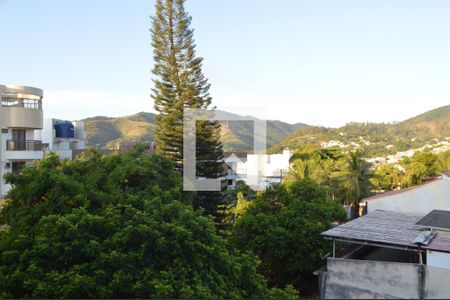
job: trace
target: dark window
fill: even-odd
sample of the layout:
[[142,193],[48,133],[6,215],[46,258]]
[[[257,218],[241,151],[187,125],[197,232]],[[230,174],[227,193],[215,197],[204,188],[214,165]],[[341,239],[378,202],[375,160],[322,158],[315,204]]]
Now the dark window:
[[6,128],[2,128],[2,132],[1,130],[2,134],[6,134],[10,131]]
[[233,180],[231,179],[228,180],[228,184],[229,186],[233,185]]
[[25,141],[26,139],[26,131],[22,129],[13,129],[12,132],[12,139],[15,141]]
[[20,172],[21,169],[25,166],[25,162],[20,161],[18,162],[12,162],[12,172]]
[[13,149],[11,150],[22,151],[26,150],[26,131],[22,129],[13,129],[12,132],[12,141]]

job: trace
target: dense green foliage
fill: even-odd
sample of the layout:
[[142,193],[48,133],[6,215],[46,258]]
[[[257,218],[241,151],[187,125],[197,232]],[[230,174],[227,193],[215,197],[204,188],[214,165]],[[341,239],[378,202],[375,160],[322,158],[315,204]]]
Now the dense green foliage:
[[316,145],[306,145],[295,152],[291,158],[291,168],[287,176],[286,181],[293,182],[300,180],[311,180],[320,185],[327,188],[329,195],[342,201],[347,204],[354,204],[356,207],[361,199],[370,195],[372,187],[371,182],[373,175],[369,164],[364,159],[362,151],[352,151],[345,153],[338,149],[327,149],[321,148]]
[[223,217],[221,221],[220,227],[220,232],[224,235],[229,235],[232,227],[235,223],[238,217],[243,214],[246,209],[250,203],[256,196],[256,191],[252,190],[244,181],[238,180],[234,189],[228,189],[225,193],[225,199],[224,204],[220,206],[220,210]]
[[296,292],[288,288],[284,290],[268,290],[264,278],[256,272],[256,261],[252,254],[233,250],[224,239],[217,234],[213,222],[191,207],[192,195],[182,192],[181,178],[173,169],[173,164],[159,156],[147,157],[140,149],[126,154],[103,156],[95,152],[75,161],[60,161],[54,154],[39,162],[35,168],[24,168],[21,173],[9,174],[7,180],[14,186],[1,216],[8,227],[0,232],[0,298],[187,298],[296,297]]
[[390,164],[384,164],[376,168],[375,175],[372,180],[374,186],[377,190],[382,191],[386,191],[396,189],[401,187],[401,183],[403,175],[403,172],[396,165]]
[[329,243],[321,237],[320,233],[329,228],[335,222],[345,221],[345,213],[340,203],[331,199],[327,194],[326,189],[309,180],[302,180],[276,185],[259,194],[250,204],[243,215],[239,217],[233,229],[231,238],[237,247],[243,250],[250,250],[257,254],[262,263],[260,269],[272,286],[283,286],[287,284],[292,284],[298,288],[307,288],[306,282],[311,279],[313,271],[321,266],[324,262],[320,257],[330,251]]
[[440,170],[444,171],[449,170],[450,170],[450,150],[443,152],[438,155],[438,158],[440,166]]
[[436,176],[442,171],[438,156],[434,154],[429,151],[419,151],[414,153],[414,154],[411,158],[407,157],[403,158],[400,164],[405,169],[405,173],[402,180],[402,185],[406,187],[416,185],[421,183],[424,178]]
[[376,167],[375,176],[372,181],[375,188],[379,191],[386,191],[401,188],[405,188],[421,184],[430,178],[441,175],[442,172],[450,169],[450,150],[436,154],[435,154],[428,150],[424,151],[417,151],[410,157],[405,157],[400,161],[399,165],[387,164]]
[[370,196],[372,188],[371,184],[371,180],[373,177],[373,173],[368,162],[363,157],[364,153],[360,151],[352,151],[345,155],[338,166],[338,170],[332,176],[339,179],[339,183],[345,194],[345,199],[347,204],[352,204],[358,209],[359,202],[364,198]]

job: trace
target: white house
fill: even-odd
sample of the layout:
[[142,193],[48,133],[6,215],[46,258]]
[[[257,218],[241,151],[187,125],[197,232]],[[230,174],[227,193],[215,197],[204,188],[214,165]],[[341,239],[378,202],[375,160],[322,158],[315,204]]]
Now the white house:
[[247,153],[245,152],[225,152],[224,155],[226,177],[228,189],[235,189],[237,180],[243,180],[237,172],[238,168],[238,164],[244,164],[247,160]]
[[281,154],[248,154],[245,160],[238,161],[236,167],[236,172],[240,179],[244,180],[248,185],[257,190],[262,190],[274,183],[280,183],[289,170],[290,165],[289,161],[293,153],[286,148]]
[[364,199],[361,201],[361,205],[366,207],[368,213],[378,210],[396,211],[397,212],[421,214],[426,214],[435,209],[442,210],[450,210],[450,171],[442,173],[442,176],[432,180],[425,184],[405,189],[391,191]]

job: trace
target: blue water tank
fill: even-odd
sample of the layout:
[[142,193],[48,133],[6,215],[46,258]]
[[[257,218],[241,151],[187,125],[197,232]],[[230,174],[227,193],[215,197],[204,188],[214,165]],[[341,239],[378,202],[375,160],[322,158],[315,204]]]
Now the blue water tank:
[[55,124],[54,125],[55,133],[55,137],[58,138],[74,138],[74,125],[69,121],[62,121]]

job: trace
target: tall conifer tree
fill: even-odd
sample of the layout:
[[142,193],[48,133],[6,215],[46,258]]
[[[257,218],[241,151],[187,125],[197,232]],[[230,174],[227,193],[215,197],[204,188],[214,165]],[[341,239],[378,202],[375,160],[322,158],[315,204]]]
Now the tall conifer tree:
[[[174,161],[181,170],[183,166],[183,108],[192,108],[209,109],[211,102],[209,91],[210,85],[202,72],[202,58],[196,56],[193,35],[193,29],[190,28],[191,18],[184,9],[184,0],[156,0],[156,13],[152,20],[152,45],[154,49],[154,57],[155,65],[152,72],[156,75],[152,96],[155,103],[153,108],[160,113],[156,118],[155,140],[158,153]],[[222,143],[220,141],[220,122],[202,122],[196,123],[196,146],[197,168],[196,172],[198,177],[219,178],[222,174],[222,165],[220,161],[223,157]],[[197,192],[197,205],[203,207],[208,214],[215,214],[222,197],[221,193],[209,192]]]

